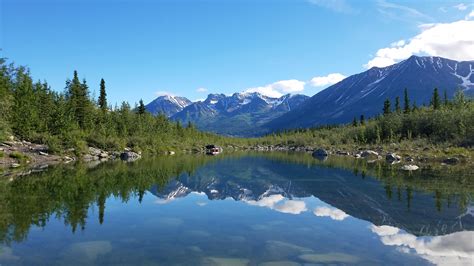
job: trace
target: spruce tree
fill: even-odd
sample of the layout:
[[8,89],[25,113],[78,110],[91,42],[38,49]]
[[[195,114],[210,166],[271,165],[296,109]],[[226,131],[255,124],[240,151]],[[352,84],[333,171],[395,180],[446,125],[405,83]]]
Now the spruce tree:
[[444,105],[447,106],[449,105],[449,100],[448,99],[447,92],[448,91],[444,90]]
[[410,111],[410,103],[408,95],[408,91],[407,88],[405,88],[404,93],[404,113],[409,113]]
[[396,98],[395,105],[395,110],[397,114],[401,113],[400,101],[400,97],[397,96]]
[[438,90],[436,87],[433,92],[433,95],[431,101],[431,105],[435,110],[439,109],[441,105],[441,101]]
[[360,125],[365,125],[365,119],[364,115],[360,115]]
[[390,101],[391,100],[387,99],[384,101],[383,114],[386,115],[387,115],[391,113],[391,106]]
[[353,119],[352,126],[356,127],[358,124],[357,122],[357,118],[355,116]]
[[98,104],[101,110],[105,112],[106,110],[107,112],[107,101],[106,96],[107,96],[106,92],[105,83],[104,79],[102,78],[100,82],[100,94],[98,100]]
[[145,106],[142,99],[140,99],[138,109],[137,111],[139,115],[141,115],[145,114],[146,110]]

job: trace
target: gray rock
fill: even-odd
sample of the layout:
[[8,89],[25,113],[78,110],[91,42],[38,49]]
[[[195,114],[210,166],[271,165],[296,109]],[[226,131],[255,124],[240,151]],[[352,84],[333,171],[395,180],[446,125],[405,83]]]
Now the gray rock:
[[126,161],[134,161],[142,157],[137,153],[130,151],[126,151],[120,154],[120,159]]
[[89,150],[89,154],[95,156],[99,156],[102,152],[103,151],[97,148],[91,147],[89,147],[88,150]]
[[11,166],[11,168],[16,168],[20,167],[20,164],[16,163],[12,163]]
[[104,159],[109,157],[109,154],[107,152],[103,152],[99,154],[99,158]]
[[387,162],[392,162],[399,161],[401,160],[401,156],[398,155],[394,153],[388,153],[385,158]]
[[378,153],[372,150],[366,150],[361,153],[361,157],[367,158],[368,157],[378,157],[379,155]]
[[88,161],[92,161],[99,160],[99,158],[100,157],[89,154],[85,154],[82,159],[87,162]]
[[39,155],[46,156],[50,155],[49,154],[45,152],[39,151]]
[[325,157],[329,155],[329,152],[326,150],[321,148],[316,150],[312,153],[312,156],[317,157]]

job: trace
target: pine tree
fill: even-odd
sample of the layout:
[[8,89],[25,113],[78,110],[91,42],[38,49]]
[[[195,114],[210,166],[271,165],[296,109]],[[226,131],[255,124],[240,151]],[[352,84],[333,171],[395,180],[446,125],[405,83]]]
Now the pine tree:
[[365,119],[364,115],[360,115],[360,125],[365,125]]
[[102,78],[100,82],[100,94],[98,100],[98,104],[101,110],[105,112],[106,110],[107,112],[107,101],[106,96],[107,96],[106,92],[105,83],[104,79]]
[[390,101],[391,100],[387,99],[384,101],[383,114],[386,115],[387,115],[391,113],[391,106]]
[[357,118],[355,116],[353,119],[352,126],[356,127],[358,124],[357,122]]
[[146,110],[145,106],[142,99],[140,99],[139,104],[137,111],[139,115],[141,115],[145,114]]
[[81,129],[85,129],[90,127],[91,123],[92,107],[92,103],[89,98],[88,86],[85,78],[81,84],[78,77],[77,71],[74,71],[74,73],[72,81],[66,81],[67,97],[70,112],[74,115],[76,121]]
[[408,95],[408,91],[407,88],[405,88],[404,93],[404,113],[409,113],[410,111],[410,103]]
[[436,110],[439,109],[441,105],[441,101],[438,90],[436,87],[433,92],[433,95],[431,101],[431,105],[435,111]]
[[397,96],[396,98],[395,105],[395,109],[396,113],[399,113],[397,114],[401,113],[400,101],[400,97]]
[[444,90],[444,105],[447,106],[449,105],[449,100],[448,99],[447,92],[448,91]]

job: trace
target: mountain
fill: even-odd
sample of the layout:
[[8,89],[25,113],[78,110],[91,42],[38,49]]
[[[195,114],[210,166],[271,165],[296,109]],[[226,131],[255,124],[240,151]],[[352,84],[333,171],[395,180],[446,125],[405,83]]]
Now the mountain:
[[429,104],[434,87],[439,88],[441,96],[446,91],[448,97],[452,97],[459,88],[469,95],[474,95],[474,61],[468,61],[460,62],[439,57],[423,57],[413,56],[401,62],[384,68],[374,67],[364,72],[349,77],[336,84],[331,86],[315,95],[296,108],[263,126],[269,131],[277,131],[282,129],[308,127],[327,124],[347,123],[360,116],[372,117],[381,113],[383,107],[383,103],[387,98],[391,100],[393,106],[397,95],[403,101],[404,88],[407,88],[411,103],[416,105]]
[[295,108],[304,102],[309,97],[304,95],[292,95],[288,94],[278,98],[272,98],[255,92],[253,93],[235,93],[231,96],[227,96],[223,94],[209,94],[207,98],[203,101],[199,101],[186,106],[183,110],[172,115],[170,119],[186,123],[189,121],[196,125],[199,129],[226,135],[237,136],[255,136],[261,134],[259,126],[272,120]]
[[167,95],[163,95],[165,96],[160,96],[145,106],[147,111],[152,114],[157,115],[161,113],[169,117],[179,112],[192,103],[191,101],[184,97],[175,96]]

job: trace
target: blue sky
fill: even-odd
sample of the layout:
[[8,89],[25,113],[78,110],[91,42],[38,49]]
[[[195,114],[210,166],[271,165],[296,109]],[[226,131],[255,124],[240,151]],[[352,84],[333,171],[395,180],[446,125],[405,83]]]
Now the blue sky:
[[[300,0],[208,0],[204,1],[178,0],[157,1],[67,0],[0,0],[1,30],[0,39],[1,55],[18,64],[29,66],[35,79],[46,79],[55,90],[63,90],[66,78],[72,76],[73,69],[78,71],[81,78],[86,78],[91,89],[97,91],[100,78],[105,78],[110,103],[125,101],[136,103],[141,97],[146,103],[165,92],[187,97],[192,100],[205,98],[208,93],[230,93],[244,91],[258,91],[274,96],[288,92],[312,95],[343,77],[360,72],[371,66],[382,66],[399,61],[412,54],[438,55],[460,60],[474,60],[474,49],[472,12],[474,6],[472,1],[387,1]],[[446,34],[456,32],[454,37]]]

